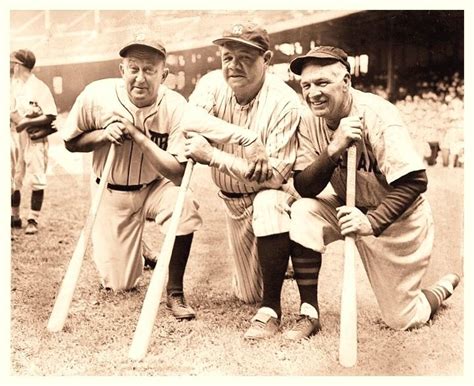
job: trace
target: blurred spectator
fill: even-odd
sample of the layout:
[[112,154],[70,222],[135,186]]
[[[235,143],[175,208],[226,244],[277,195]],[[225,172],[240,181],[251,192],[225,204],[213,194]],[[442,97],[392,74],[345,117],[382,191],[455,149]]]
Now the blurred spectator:
[[416,93],[413,97],[405,93],[406,87],[400,86],[396,105],[400,110],[418,150],[430,166],[436,164],[438,155],[441,150],[443,166],[463,166],[464,141],[463,137],[464,123],[464,82],[459,72],[455,72],[451,77],[447,76],[438,79],[435,75],[431,74],[431,81],[423,81],[417,83],[418,88]]

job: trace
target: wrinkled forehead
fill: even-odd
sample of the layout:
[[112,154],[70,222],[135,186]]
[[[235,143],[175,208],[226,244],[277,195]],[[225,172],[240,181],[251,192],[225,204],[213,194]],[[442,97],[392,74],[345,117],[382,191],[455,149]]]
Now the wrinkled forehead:
[[325,78],[337,78],[344,75],[347,71],[345,67],[341,63],[332,61],[333,62],[329,62],[316,59],[315,60],[311,60],[304,64],[302,69],[301,76],[302,80],[304,79]]
[[137,46],[138,47],[133,47],[127,50],[126,55],[123,60],[126,62],[144,62],[156,65],[164,62],[164,57],[157,52],[157,51],[147,47],[143,47]]
[[220,46],[220,50],[222,55],[229,54],[244,54],[244,53],[254,57],[262,56],[263,53],[264,52],[258,49],[241,43],[235,42],[228,42]]

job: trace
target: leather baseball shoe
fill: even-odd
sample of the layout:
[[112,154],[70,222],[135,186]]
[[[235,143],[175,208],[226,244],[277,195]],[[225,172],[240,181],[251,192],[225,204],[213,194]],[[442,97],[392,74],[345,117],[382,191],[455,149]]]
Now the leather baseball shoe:
[[279,330],[280,323],[280,319],[277,318],[271,315],[260,308],[257,313],[251,320],[251,324],[249,328],[244,335],[244,338],[248,340],[258,340],[263,339],[270,338],[276,335]]
[[37,233],[38,231],[38,224],[35,220],[31,219],[28,219],[27,228],[26,226],[25,234],[32,235]]
[[173,294],[167,296],[167,301],[166,305],[167,309],[171,310],[173,316],[177,319],[183,319],[190,320],[195,318],[196,314],[192,307],[187,304],[183,294]]
[[306,315],[300,315],[292,329],[288,331],[283,335],[285,339],[295,341],[303,339],[308,338],[318,333],[321,329],[320,322],[318,318],[312,318]]

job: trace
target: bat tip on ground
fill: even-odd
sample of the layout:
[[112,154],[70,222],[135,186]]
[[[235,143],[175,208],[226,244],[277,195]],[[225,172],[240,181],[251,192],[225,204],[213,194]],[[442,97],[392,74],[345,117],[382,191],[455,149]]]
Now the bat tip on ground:
[[47,330],[52,333],[60,332],[63,328],[63,324],[53,323],[55,322],[49,322],[47,326]]
[[356,356],[353,356],[349,357],[340,357],[339,360],[340,365],[346,368],[350,368],[355,366],[357,362],[357,358]]
[[146,353],[143,353],[141,350],[131,349],[128,354],[128,358],[131,360],[138,362],[142,360],[145,357]]

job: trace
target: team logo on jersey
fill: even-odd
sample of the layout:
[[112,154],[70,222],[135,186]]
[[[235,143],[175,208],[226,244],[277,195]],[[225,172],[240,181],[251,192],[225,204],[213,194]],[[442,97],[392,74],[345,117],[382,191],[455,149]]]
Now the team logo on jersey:
[[149,130],[151,138],[152,141],[156,144],[163,150],[167,150],[169,133],[160,133]]
[[[376,175],[382,175],[382,173],[375,158],[372,154],[367,154],[363,152],[358,154],[357,165],[357,170],[363,172],[372,173]],[[342,155],[338,162],[338,166],[342,169],[347,169],[347,155]]]

